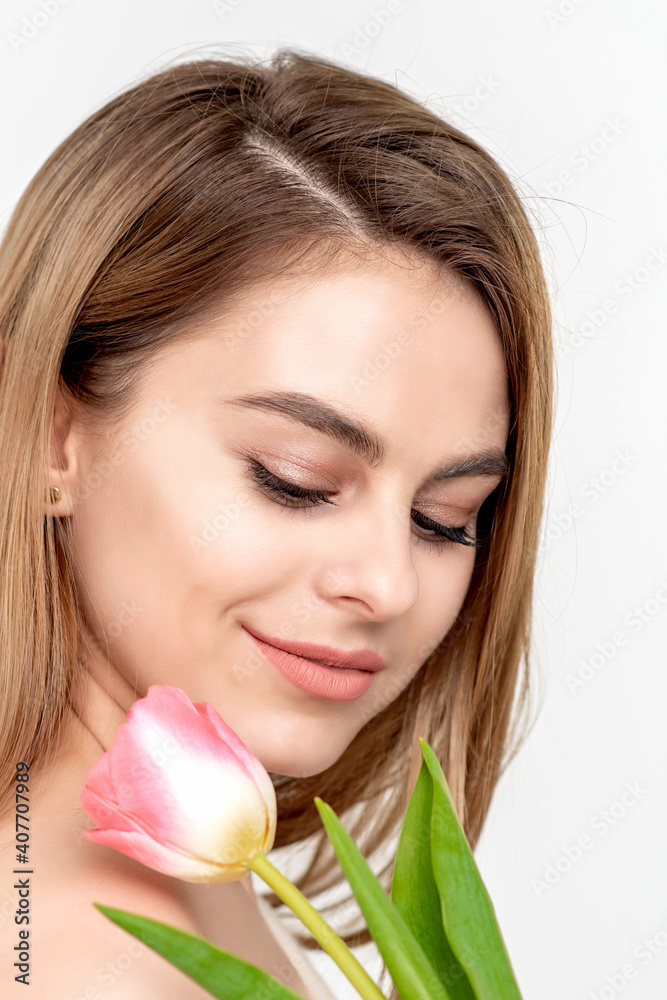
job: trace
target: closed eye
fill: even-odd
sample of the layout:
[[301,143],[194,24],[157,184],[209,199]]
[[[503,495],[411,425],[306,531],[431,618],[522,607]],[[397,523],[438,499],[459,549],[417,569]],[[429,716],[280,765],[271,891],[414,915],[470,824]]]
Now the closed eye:
[[[253,459],[249,459],[247,469],[261,490],[276,502],[287,508],[310,508],[326,503],[338,506],[330,497],[330,491],[309,489],[283,479],[270,472],[260,463]],[[416,537],[428,544],[441,546],[453,543],[478,548],[478,540],[468,532],[468,525],[458,526],[448,526],[435,521],[413,508],[411,514],[414,523],[428,535]]]

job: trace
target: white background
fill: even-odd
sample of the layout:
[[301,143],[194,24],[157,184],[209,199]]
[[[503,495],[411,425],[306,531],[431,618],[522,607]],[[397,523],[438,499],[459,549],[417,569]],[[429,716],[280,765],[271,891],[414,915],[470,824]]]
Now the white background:
[[[667,8],[658,0],[513,0],[509,3],[394,0],[392,15],[387,0],[340,0],[335,5],[292,0],[68,0],[9,0],[0,11],[1,100],[0,219],[3,225],[25,184],[57,143],[90,112],[150,70],[201,45],[233,44],[235,52],[266,56],[279,45],[292,45],[343,61],[394,83],[468,131],[504,164],[536,216],[555,302],[558,351],[558,407],[536,605],[536,650],[542,702],[535,728],[498,787],[476,857],[498,914],[525,1000],[653,1000],[667,991],[667,757],[666,704],[667,541],[665,527],[665,301],[667,265],[665,46]],[[339,997],[353,996],[341,982]]]

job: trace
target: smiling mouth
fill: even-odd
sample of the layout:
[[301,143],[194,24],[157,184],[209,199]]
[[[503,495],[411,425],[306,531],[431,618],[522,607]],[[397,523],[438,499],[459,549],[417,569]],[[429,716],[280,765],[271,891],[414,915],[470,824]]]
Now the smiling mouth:
[[320,666],[339,668],[358,671],[375,673],[385,667],[385,661],[379,654],[369,649],[364,649],[353,651],[346,651],[327,646],[301,641],[290,641],[267,635],[247,626],[241,626],[254,638],[276,649],[289,653]]
[[[349,701],[361,697],[368,689],[373,682],[376,671],[333,665],[295,653],[276,645],[266,642],[252,631],[243,626],[256,646],[268,662],[273,665],[280,674],[294,686],[311,695],[332,701]],[[301,648],[305,647],[312,649],[311,644],[298,644]]]

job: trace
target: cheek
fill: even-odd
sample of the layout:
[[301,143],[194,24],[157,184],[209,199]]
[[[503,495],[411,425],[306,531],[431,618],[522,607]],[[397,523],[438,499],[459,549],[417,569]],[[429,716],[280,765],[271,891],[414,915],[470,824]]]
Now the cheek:
[[450,631],[467,593],[474,565],[475,552],[468,547],[459,546],[455,549],[448,549],[439,555],[426,553],[422,549],[414,564],[419,575],[419,597],[405,620],[405,629],[397,639],[394,648],[398,661],[395,668],[379,675],[366,696],[357,703],[351,703],[348,712],[359,728],[401,694]]
[[191,569],[192,580],[214,586],[220,594],[221,587],[238,601],[272,592],[278,583],[284,583],[295,574],[300,563],[299,552],[303,547],[304,529],[288,517],[282,517],[280,509],[254,496],[250,486],[235,489],[229,487],[212,502],[194,492],[184,509],[184,523],[188,526],[181,533],[185,559]]
[[215,460],[192,441],[178,449],[174,432],[167,440],[156,439],[134,453],[125,455],[78,504],[72,534],[76,586],[89,630],[99,638],[107,637],[110,650],[146,644],[183,644],[184,630],[194,643],[229,607],[271,591],[296,568],[298,543],[305,535],[293,518],[257,495],[239,472],[238,463]]
[[422,661],[432,652],[450,630],[461,608],[470,584],[475,560],[475,550],[468,546],[458,546],[454,549],[428,559],[428,563],[421,566],[420,603],[419,611],[420,633],[419,655],[423,652]]
[[117,645],[129,635],[139,633],[157,618],[161,624],[175,619],[178,591],[185,579],[184,551],[176,532],[179,514],[179,501],[175,491],[169,491],[167,479],[162,489],[146,479],[141,469],[128,463],[77,507],[73,527],[73,549],[76,585],[88,627],[95,636],[108,638],[110,645]]

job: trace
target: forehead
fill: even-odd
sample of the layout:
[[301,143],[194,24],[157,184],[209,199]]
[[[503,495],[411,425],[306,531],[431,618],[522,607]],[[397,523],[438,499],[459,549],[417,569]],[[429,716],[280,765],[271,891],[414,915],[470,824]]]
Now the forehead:
[[308,275],[286,277],[248,287],[198,325],[193,338],[170,346],[151,373],[152,380],[163,379],[163,391],[172,391],[198,405],[213,405],[216,399],[274,391],[306,393],[329,402],[371,426],[401,448],[412,448],[425,437],[440,439],[456,456],[470,450],[471,440],[487,435],[489,444],[504,444],[507,432],[507,377],[501,342],[488,308],[474,287],[434,264],[385,257],[372,261],[348,262]]

